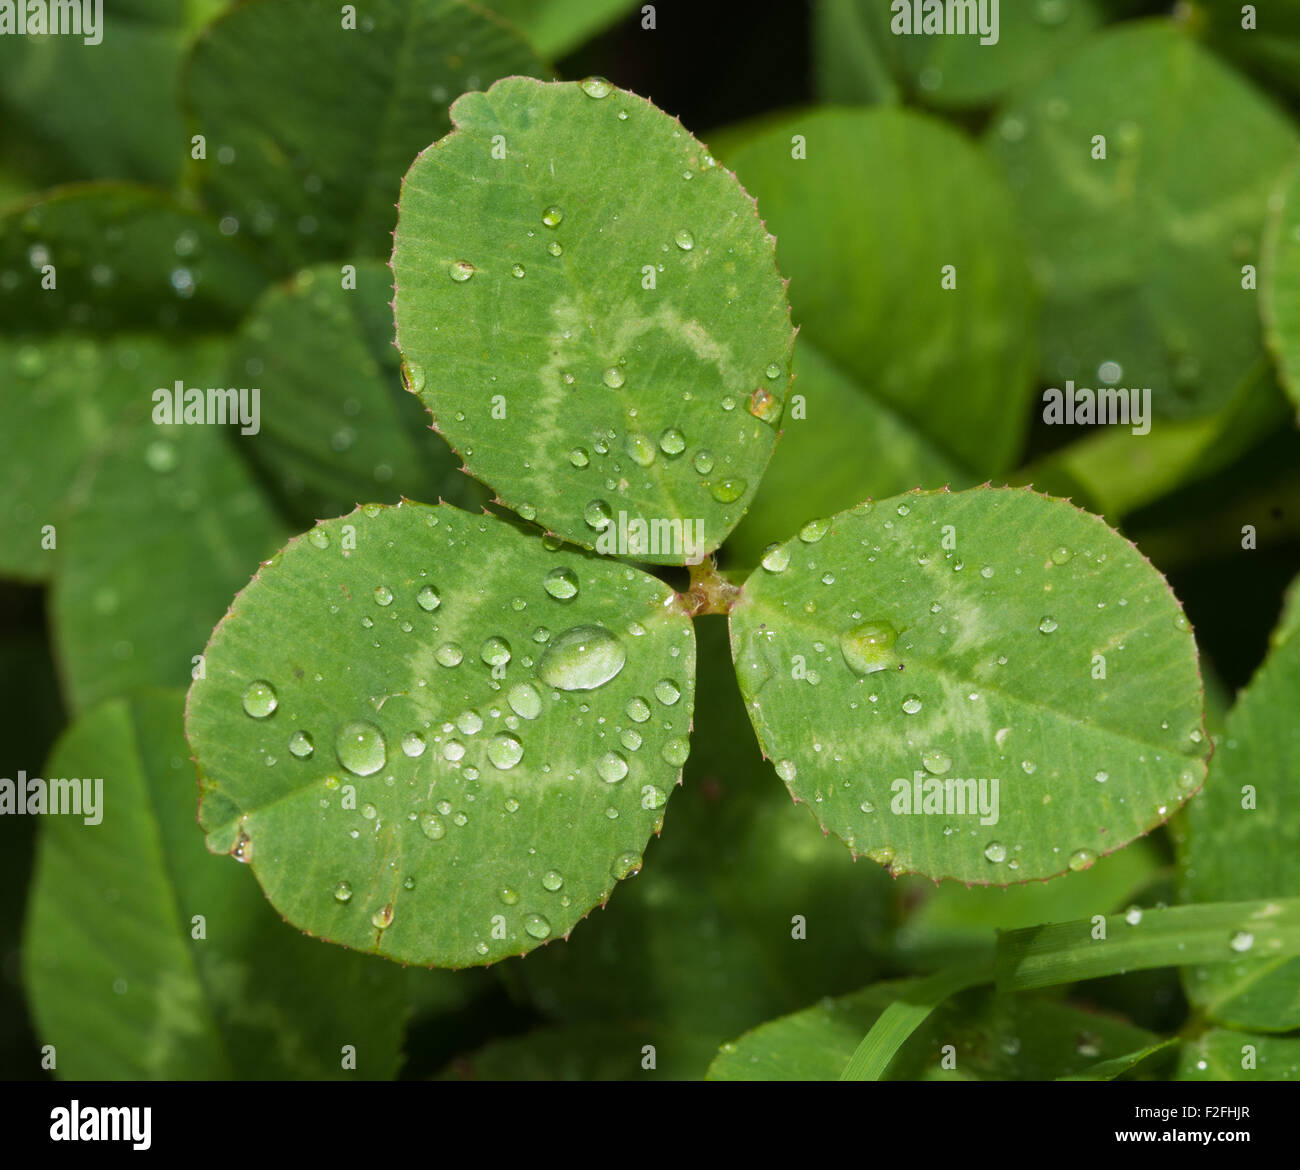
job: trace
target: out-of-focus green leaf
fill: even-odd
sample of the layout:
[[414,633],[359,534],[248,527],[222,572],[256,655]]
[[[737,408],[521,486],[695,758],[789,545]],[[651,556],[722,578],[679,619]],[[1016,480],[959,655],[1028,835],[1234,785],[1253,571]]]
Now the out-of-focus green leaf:
[[1265,1036],[1222,1029],[1211,1029],[1198,1037],[1184,1041],[1180,1047],[1178,1063],[1173,1076],[1175,1080],[1235,1081],[1300,1081],[1300,1038]]
[[[974,989],[945,1002],[909,1038],[890,1064],[886,1080],[1039,1080],[1070,1075],[1153,1044],[1154,1035],[1120,1020],[1037,997],[997,995],[988,989]],[[861,1040],[890,1006],[917,993],[918,979],[876,984],[765,1024],[723,1048],[707,1072],[710,1080],[837,1080]]]
[[969,29],[964,25],[966,6],[954,6],[963,20],[962,31],[947,35],[918,35],[912,31],[912,6],[903,14],[877,0],[821,0],[814,8],[814,54],[818,93],[825,101],[844,104],[897,100],[900,87],[913,99],[936,107],[955,108],[992,105],[1012,89],[1048,73],[1061,53],[1088,38],[1101,24],[1101,15],[1091,0],[1036,0],[1032,3],[978,6],[979,10],[997,12],[997,26],[980,27],[978,13]]
[[808,337],[802,337],[796,344],[794,367],[795,377],[779,443],[749,512],[726,543],[726,550],[736,564],[752,568],[770,543],[784,539],[810,519],[839,512],[867,498],[887,497],[921,486],[971,487],[976,479],[928,439],[923,431],[878,399],[866,394],[855,380],[833,364]]
[[[135,698],[105,703],[78,721],[60,742],[45,768],[48,777],[101,778],[97,825],[71,814],[45,817],[27,918],[23,972],[41,1043],[55,1046],[58,1076],[76,1080],[173,1079],[390,1078],[397,1071],[404,1018],[405,973],[380,962],[320,944],[288,927],[267,905],[251,876],[229,859],[209,856],[193,824],[197,790],[183,734],[181,692],[146,692]],[[344,1069],[345,1047],[355,1048],[355,1071]]]
[[1267,342],[1276,359],[1280,375],[1296,410],[1300,413],[1300,164],[1293,167],[1273,197],[1263,259],[1263,309]]
[[240,442],[296,520],[303,524],[345,512],[366,501],[395,503],[403,497],[429,503],[443,499],[469,509],[487,503],[487,493],[459,470],[460,463],[430,427],[427,410],[402,387],[391,311],[391,274],[379,263],[360,262],[345,276],[335,264],[304,270],[289,286],[270,289],[253,309],[233,346],[231,373],[262,388],[261,431]]
[[[1247,75],[1260,80],[1293,97],[1300,95],[1300,4],[1295,0],[1269,0],[1251,5],[1242,4],[1239,0],[1196,0],[1188,5],[1187,22],[1204,44],[1238,65]],[[1252,10],[1253,21],[1247,25],[1247,8]]]
[[102,24],[92,35],[99,43],[87,44],[85,35],[0,36],[0,103],[5,119],[23,122],[27,132],[43,141],[40,178],[45,185],[84,179],[131,179],[170,188],[175,182],[190,148],[177,102],[177,84],[182,55],[201,25],[225,8],[229,0],[111,0],[105,4],[68,5],[77,21],[84,10],[102,9]]
[[[1213,758],[1205,792],[1187,808],[1180,850],[1182,900],[1192,903],[1292,896],[1300,892],[1300,684],[1300,638],[1280,639],[1229,715],[1225,735]],[[1271,1032],[1300,1028],[1300,958],[1270,952],[1265,933],[1244,929],[1231,962],[1188,968],[1183,976],[1187,995],[1210,1019],[1222,1025]]]
[[[545,58],[553,60],[575,49],[622,18],[630,16],[634,8],[640,7],[636,0],[489,0],[484,5],[521,30],[532,45]],[[642,18],[638,13],[636,19],[639,23]]]
[[[1019,454],[1032,387],[1036,303],[1010,208],[1010,196],[983,155],[960,133],[931,117],[892,109],[818,111],[794,116],[751,140],[733,157],[737,175],[758,201],[767,226],[777,235],[778,264],[791,281],[791,297],[801,334],[847,377],[914,426],[942,454],[980,477],[1006,469]],[[870,461],[877,435],[861,433],[861,461]]]
[[[144,685],[187,685],[198,657],[231,598],[288,536],[233,447],[244,440],[236,427],[158,425],[135,403],[74,490],[60,535],[51,601],[52,623],[64,690],[74,712]],[[221,373],[224,348],[207,345],[191,349],[193,361],[183,372]],[[201,378],[204,387],[217,379]]]
[[[433,413],[439,430],[502,502],[574,543],[658,563],[684,563],[716,548],[744,513],[770,458],[789,381],[793,331],[771,239],[742,188],[676,122],[647,101],[603,83],[547,84],[520,77],[456,102],[456,131],[419,157],[404,182],[394,259],[398,336],[409,383]],[[492,157],[497,137],[511,144],[504,160]]]
[[1257,265],[1267,197],[1297,144],[1295,127],[1245,82],[1167,20],[1126,25],[1089,40],[1047,77],[1003,110],[988,134],[988,148],[1005,170],[1046,302],[1042,322],[1042,375],[1052,388],[1149,387],[1155,428],[1167,419],[1211,415],[1226,405],[1261,354],[1257,293],[1246,287],[1245,265]]
[[452,967],[487,964],[565,935],[636,870],[688,754],[695,670],[694,634],[681,603],[664,584],[624,564],[568,549],[554,551],[493,516],[471,516],[452,507],[369,505],[291,541],[236,599],[206,650],[206,676],[192,685],[186,727],[202,776],[201,822],[213,852],[233,852],[247,859],[273,904],[295,925],[321,937],[403,962]]
[[[0,574],[43,581],[51,573],[65,498],[87,452],[96,449],[128,408],[152,404],[154,392],[213,370],[203,338],[231,326],[267,280],[258,263],[210,224],[153,191],[108,184],[69,189],[41,202],[20,206],[0,220],[0,449]],[[202,380],[202,387],[227,384]]]
[[1165,582],[1135,548],[1093,515],[1022,489],[975,489],[959,493],[911,493],[812,523],[765,555],[731,612],[732,648],[741,687],[761,745],[790,791],[853,850],[899,872],[999,885],[1081,870],[1163,822],[1205,780],[1203,706],[1194,641],[1180,607]]
[[182,80],[194,131],[206,137],[206,159],[194,163],[192,175],[209,210],[257,242],[282,270],[319,260],[386,257],[390,251],[400,179],[417,153],[450,129],[448,106],[461,92],[485,87],[500,76],[541,73],[544,68],[514,30],[459,0],[370,0],[354,7],[350,29],[343,8],[310,0],[253,0],[238,5],[210,26],[194,47]]

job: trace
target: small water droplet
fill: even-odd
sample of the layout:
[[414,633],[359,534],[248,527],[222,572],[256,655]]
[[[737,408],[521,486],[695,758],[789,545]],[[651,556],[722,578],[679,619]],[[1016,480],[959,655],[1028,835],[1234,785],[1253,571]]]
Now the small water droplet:
[[584,449],[579,447],[571,450],[568,456],[570,464],[574,467],[579,469],[587,467],[591,461],[588,452]]
[[474,265],[464,260],[456,260],[449,267],[449,274],[452,280],[456,282],[466,282],[474,275],[475,271]]
[[530,720],[537,718],[540,714],[542,709],[542,700],[537,690],[531,683],[524,682],[514,685],[507,694],[507,701],[512,710],[522,718]]
[[554,257],[558,257],[563,254],[563,245],[558,241],[551,241],[546,248],[547,252]]
[[741,478],[731,477],[709,483],[709,490],[714,499],[721,503],[730,503],[734,502],[743,496],[747,487],[747,481]]
[[441,839],[445,836],[446,828],[442,821],[433,813],[424,813],[420,818],[421,831],[428,839],[436,841]]
[[655,684],[654,693],[657,699],[666,706],[673,706],[680,699],[680,691],[678,687],[672,680],[665,678]]
[[712,454],[707,450],[701,450],[696,453],[692,460],[692,465],[697,472],[702,475],[709,474],[712,470],[714,466],[714,460]]
[[659,441],[660,448],[666,455],[675,456],[679,454],[685,449],[686,441],[683,432],[674,427],[668,427],[661,433]]
[[248,685],[243,694],[242,703],[245,713],[254,718],[265,718],[273,714],[278,705],[278,696],[270,683],[264,680],[256,680]]
[[1084,848],[1076,851],[1070,856],[1068,864],[1071,870],[1077,872],[1089,869],[1097,861],[1097,854],[1093,850]]
[[789,564],[790,556],[786,547],[779,543],[769,544],[764,550],[761,559],[761,566],[769,572],[778,573],[785,571]]
[[542,215],[542,223],[549,228],[557,228],[564,218],[564,214],[561,208],[555,205],[551,205],[546,208]]
[[387,929],[392,923],[394,916],[394,909],[390,902],[378,910],[371,917],[372,926],[380,930]]
[[297,730],[291,736],[288,743],[288,749],[295,758],[302,759],[310,758],[314,751],[314,743],[310,734],[302,730]]
[[693,234],[689,230],[683,229],[676,231],[673,238],[675,243],[678,248],[684,251],[689,251],[694,248],[695,242]]
[[661,749],[661,757],[671,766],[680,767],[685,764],[689,756],[689,743],[684,737],[670,737],[663,745]]
[[651,709],[645,700],[639,697],[633,697],[627,704],[625,709],[628,717],[638,723],[642,723],[650,719]]
[[915,694],[909,694],[904,699],[901,705],[903,711],[907,714],[912,715],[921,711],[923,704],[919,696]]
[[440,646],[435,653],[435,658],[442,666],[450,668],[458,666],[463,661],[463,650],[458,644],[449,642]]
[[537,913],[531,913],[524,916],[524,929],[532,937],[539,940],[547,938],[550,934],[552,929],[551,925],[547,918]]
[[383,607],[389,606],[393,600],[393,593],[386,585],[378,585],[373,592],[374,599],[377,604]]
[[560,890],[564,883],[563,876],[557,871],[553,870],[549,870],[542,876],[541,881],[542,886],[547,890],[553,892]]
[[622,370],[617,366],[610,366],[602,373],[602,380],[607,387],[611,389],[617,389],[623,386],[625,382],[625,376]]
[[1094,778],[1097,783],[1105,783],[1109,778],[1109,773],[1104,770],[1098,770],[1095,774]]
[[948,754],[940,750],[933,750],[922,753],[922,762],[927,771],[935,775],[945,775],[952,766],[952,759]]
[[583,91],[588,97],[595,99],[602,99],[608,96],[613,90],[612,84],[605,78],[595,75],[585,78],[580,84]]
[[481,648],[481,658],[484,663],[493,667],[505,666],[511,660],[512,654],[510,645],[505,639],[494,636],[486,639]]
[[608,503],[603,500],[593,500],[588,503],[584,510],[584,520],[589,527],[597,531],[602,531],[609,526],[612,521],[612,512]]
[[632,852],[626,852],[618,855],[615,859],[611,867],[612,876],[617,880],[621,881],[634,876],[640,872],[642,860],[640,855]]
[[829,530],[831,521],[825,517],[807,522],[799,531],[799,539],[806,543],[817,543],[824,537]]
[[1232,935],[1229,941],[1229,945],[1231,949],[1239,953],[1244,953],[1250,950],[1254,944],[1254,937],[1252,933],[1244,931],[1238,931]]
[[1005,845],[1000,842],[993,841],[986,846],[983,852],[987,860],[996,864],[1000,864],[1006,860],[1007,852]]
[[628,761],[619,753],[611,751],[603,754],[597,761],[596,767],[599,775],[607,783],[617,783],[621,781],[627,776],[629,769]]
[[341,903],[346,903],[352,898],[352,890],[350,884],[345,881],[339,881],[334,888],[333,895],[336,900]]
[[1058,630],[1058,624],[1055,619],[1049,616],[1043,617],[1038,626],[1039,631],[1045,634],[1049,634]]
[[777,775],[783,782],[788,783],[792,782],[797,776],[797,766],[791,759],[782,759],[776,763],[775,767]]
[[1124,912],[1124,918],[1127,924],[1135,926],[1141,922],[1143,915],[1142,909],[1136,905],[1132,905]]
[[417,605],[426,612],[431,612],[437,609],[441,604],[440,595],[431,585],[426,585],[419,590],[416,596]]
[[1073,555],[1071,551],[1066,547],[1062,546],[1053,550],[1050,556],[1051,561],[1056,565],[1063,565],[1069,561]]
[[628,454],[637,465],[643,467],[650,467],[657,459],[657,450],[653,441],[644,435],[637,433],[632,433],[627,436],[625,447]]
[[510,272],[515,279],[523,279],[526,275],[526,270],[522,264],[516,263],[512,265]]

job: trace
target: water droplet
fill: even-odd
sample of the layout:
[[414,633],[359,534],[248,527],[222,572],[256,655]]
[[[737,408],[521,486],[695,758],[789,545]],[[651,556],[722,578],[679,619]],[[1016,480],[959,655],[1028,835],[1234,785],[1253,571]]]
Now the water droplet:
[[425,738],[420,732],[412,730],[404,734],[401,743],[402,751],[407,757],[417,758],[423,754],[427,746]]
[[339,881],[334,888],[333,895],[336,900],[341,903],[346,903],[352,898],[352,890],[349,883],[345,881]]
[[583,92],[589,97],[595,99],[602,99],[608,96],[613,90],[612,84],[605,78],[593,75],[586,78],[580,83]]
[[1124,918],[1127,924],[1135,926],[1141,922],[1143,915],[1141,908],[1135,905],[1131,905],[1124,913]]
[[392,591],[386,585],[381,585],[376,587],[373,594],[375,602],[382,607],[387,607],[392,603],[393,597]]
[[632,852],[627,852],[617,855],[611,867],[612,876],[619,881],[635,876],[640,872],[642,861],[640,855]]
[[935,775],[945,775],[952,766],[952,758],[944,752],[939,750],[932,750],[922,753],[922,762],[927,771]]
[[538,913],[530,913],[524,917],[524,928],[527,934],[536,939],[545,939],[550,935],[552,928],[548,919]]
[[476,734],[482,729],[483,719],[476,711],[466,710],[457,717],[455,723],[457,727],[463,734],[471,736]]
[[671,766],[680,767],[685,764],[689,756],[689,743],[684,737],[672,737],[665,741],[661,749],[661,757]]
[[463,650],[458,644],[449,642],[441,645],[435,653],[435,658],[443,667],[456,667],[463,661]]
[[923,704],[919,696],[915,694],[909,694],[904,699],[901,705],[903,711],[907,714],[912,715],[921,711]]
[[539,677],[550,686],[563,691],[579,691],[594,690],[610,681],[622,670],[626,660],[626,652],[616,636],[600,625],[585,625],[568,629],[552,639],[541,659],[538,668]]
[[526,276],[526,270],[522,264],[515,263],[510,270],[513,277],[520,280]]
[[666,706],[673,706],[680,699],[680,691],[677,685],[671,680],[665,678],[656,683],[654,687],[654,694],[659,701]]
[[632,433],[627,436],[625,447],[628,454],[637,465],[643,467],[648,467],[655,463],[657,456],[657,450],[653,441],[644,435],[637,433]]
[[609,526],[612,521],[612,514],[609,504],[602,500],[593,500],[588,503],[584,510],[584,520],[589,527],[597,531],[602,531]]
[[546,208],[542,215],[542,223],[549,228],[557,228],[564,218],[564,214],[561,208],[555,205],[551,205]]
[[460,761],[464,757],[466,750],[464,744],[456,740],[449,740],[443,745],[442,752],[443,758],[448,761],[454,763]]
[[696,453],[692,461],[692,465],[699,474],[704,475],[710,473],[714,466],[714,461],[711,452],[706,450],[701,450]]
[[584,449],[579,447],[571,450],[568,456],[570,464],[574,467],[579,469],[587,467],[591,461],[588,452]]
[[606,783],[617,783],[621,781],[627,776],[629,769],[627,761],[620,753],[611,751],[603,754],[597,761],[596,767],[598,773]]
[[1244,953],[1250,950],[1254,944],[1254,937],[1252,933],[1244,931],[1238,931],[1232,935],[1229,941],[1229,945],[1231,949],[1239,953]]
[[995,841],[989,843],[984,850],[984,855],[989,862],[1000,864],[1006,860],[1007,852],[1005,845],[1000,842]]
[[540,714],[542,709],[542,700],[537,690],[531,683],[523,682],[512,687],[507,695],[507,701],[512,710],[522,718],[530,720],[537,718]]
[[433,813],[424,813],[420,819],[421,830],[428,839],[436,841],[441,839],[445,836],[446,828],[442,821]]
[[776,763],[775,768],[777,775],[783,782],[790,783],[797,777],[797,766],[791,759],[782,759]]
[[798,535],[801,541],[808,543],[817,543],[824,537],[829,530],[831,521],[825,518],[811,520],[801,528]]
[[354,721],[344,726],[339,732],[335,743],[336,753],[341,764],[356,775],[367,776],[379,771],[386,762],[386,744],[380,729],[373,724],[365,721]]
[[1070,869],[1077,872],[1089,869],[1097,861],[1097,854],[1093,850],[1084,848],[1076,851],[1070,856],[1068,864]]
[[777,573],[783,572],[789,566],[790,558],[788,550],[782,545],[778,543],[769,544],[764,550],[761,559],[761,564],[764,569],[770,572]]
[[625,382],[625,376],[622,370],[616,366],[610,366],[602,373],[602,380],[607,387],[611,389],[617,389],[623,386]]
[[423,367],[419,364],[407,362],[403,364],[403,374],[407,387],[410,392],[418,394],[423,390],[426,384],[426,375]]
[[1104,770],[1098,770],[1095,774],[1094,778],[1097,783],[1105,783],[1109,778],[1109,773]]
[[256,680],[248,685],[243,694],[242,702],[245,713],[254,718],[265,718],[270,716],[278,707],[278,698],[276,692],[270,683],[264,680]]
[[1049,616],[1045,616],[1040,622],[1038,626],[1039,631],[1045,634],[1049,634],[1058,630],[1058,624],[1055,619]]
[[1199,781],[1199,777],[1196,771],[1190,768],[1186,768],[1181,771],[1179,777],[1179,786],[1186,791],[1196,788]]
[[288,749],[295,758],[302,759],[310,758],[314,751],[314,744],[311,736],[303,730],[297,730],[291,736],[288,743]]
[[747,480],[740,478],[729,478],[710,483],[709,488],[710,493],[719,503],[731,503],[736,501],[744,494],[747,487]]
[[387,929],[392,923],[394,916],[394,909],[390,902],[378,910],[371,917],[372,926],[380,930]]
[[765,375],[770,380],[775,380],[781,376],[781,367],[776,363],[772,363],[766,368]]
[[554,257],[558,257],[563,254],[563,245],[558,241],[551,241],[547,246],[547,252]]
[[456,282],[464,282],[469,280],[475,273],[475,269],[473,265],[467,261],[463,260],[456,260],[449,267],[449,274],[452,280]]
[[311,531],[308,535],[309,542],[317,549],[325,549],[329,547],[330,541],[328,533],[324,529],[316,528]]
[[545,873],[541,879],[542,886],[547,890],[553,892],[560,890],[564,883],[563,877],[558,871],[550,870]]
[[499,734],[490,741],[487,752],[490,762],[500,770],[508,770],[514,767],[522,759],[524,752],[523,746],[519,740],[513,736],[506,734]]
[[1062,546],[1053,550],[1050,556],[1051,561],[1056,565],[1063,565],[1071,559],[1073,554],[1068,548]]
[[897,631],[889,621],[880,620],[862,623],[841,636],[841,649],[845,662],[854,673],[863,677],[889,668],[893,658],[891,652],[897,637]]
[[484,663],[490,666],[497,667],[506,665],[511,659],[511,649],[508,643],[502,638],[493,636],[485,640],[481,648],[481,658]]
[[683,229],[676,231],[673,238],[675,243],[678,248],[684,251],[689,251],[694,248],[695,242],[693,234],[689,230]]
[[416,596],[417,605],[426,612],[431,612],[437,609],[441,604],[440,595],[431,585],[426,585],[419,590]]
[[686,441],[684,434],[678,428],[670,427],[662,432],[659,442],[661,450],[672,457],[679,454],[685,449]]
[[638,723],[643,723],[650,718],[651,710],[645,700],[639,697],[634,697],[626,704],[626,712],[629,718]]
[[1184,614],[1180,612],[1175,617],[1174,621],[1175,627],[1181,631],[1186,631],[1190,629],[1190,624]]

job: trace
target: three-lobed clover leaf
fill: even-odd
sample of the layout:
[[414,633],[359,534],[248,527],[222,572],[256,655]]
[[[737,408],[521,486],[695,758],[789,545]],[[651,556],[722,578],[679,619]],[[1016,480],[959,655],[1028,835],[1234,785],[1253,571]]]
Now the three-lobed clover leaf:
[[492,962],[565,934],[639,865],[687,756],[694,688],[695,648],[692,624],[674,591],[635,568],[541,540],[493,516],[471,516],[452,507],[404,503],[395,507],[370,505],[292,540],[236,599],[207,646],[205,676],[191,687],[186,730],[199,762],[203,794],[199,816],[211,849],[250,863],[272,903],[299,929],[407,963],[456,967]]
[[656,563],[696,562],[722,542],[751,500],[773,450],[789,377],[793,330],[771,239],[742,188],[679,123],[647,101],[596,78],[580,84],[511,78],[455,102],[452,133],[419,156],[404,180],[393,260],[397,333],[410,387],[432,411],[437,428],[503,503],[573,543]]

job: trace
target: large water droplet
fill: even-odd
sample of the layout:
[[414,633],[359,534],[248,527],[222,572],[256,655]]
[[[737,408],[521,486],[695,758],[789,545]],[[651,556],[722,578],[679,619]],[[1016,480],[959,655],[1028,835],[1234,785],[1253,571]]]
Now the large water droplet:
[[611,751],[603,754],[597,761],[597,772],[606,783],[617,783],[621,781],[627,776],[629,769],[627,761],[622,755],[616,752]]
[[922,762],[927,771],[935,775],[944,775],[952,768],[952,759],[948,754],[940,750],[931,750],[922,753]]
[[589,527],[597,531],[602,531],[609,526],[612,520],[612,514],[609,504],[602,500],[593,500],[588,503],[584,510],[584,520]]
[[666,706],[674,705],[680,699],[680,689],[672,680],[665,678],[655,684],[654,692],[657,699]]
[[522,718],[530,720],[537,718],[540,714],[542,709],[542,700],[535,687],[531,683],[523,682],[512,687],[507,695],[507,701],[513,711]]
[[445,667],[456,667],[463,661],[463,650],[458,644],[449,642],[439,647],[435,654],[435,659]]
[[589,97],[595,99],[602,99],[608,96],[613,90],[612,84],[605,78],[593,75],[586,78],[580,83],[583,92]]
[[481,658],[485,664],[495,667],[506,665],[511,659],[511,649],[508,643],[502,638],[493,636],[487,639],[481,647]]
[[638,723],[643,723],[650,718],[651,710],[645,700],[639,697],[634,697],[626,704],[626,712],[629,718]]
[[278,705],[278,697],[272,685],[264,680],[258,680],[249,684],[243,693],[242,702],[245,713],[254,718],[266,718],[274,712]]
[[689,756],[689,743],[684,737],[670,737],[663,745],[661,749],[661,757],[671,766],[680,767],[685,764]]
[[433,813],[424,813],[420,819],[420,826],[423,833],[428,839],[436,841],[441,839],[445,836],[446,828],[442,821]]
[[626,661],[626,652],[616,636],[600,625],[585,625],[568,629],[552,639],[539,663],[538,672],[543,681],[558,690],[569,691],[593,690],[607,683],[621,671]]
[[310,758],[314,751],[314,744],[311,735],[302,730],[296,730],[289,739],[288,749],[295,758],[302,759]]
[[742,478],[729,477],[709,483],[709,490],[714,499],[721,503],[731,503],[741,498],[745,493],[747,486],[747,481]]
[[674,427],[669,427],[662,432],[659,442],[661,450],[666,454],[673,456],[680,454],[685,448],[686,440],[683,432]]
[[563,876],[557,871],[551,870],[542,875],[541,882],[543,888],[551,892],[555,892],[561,889],[564,883]]
[[404,734],[401,743],[403,753],[410,758],[417,758],[423,754],[426,749],[427,743],[424,736],[420,732],[413,730]]
[[356,775],[365,776],[373,774],[382,768],[386,761],[386,745],[382,732],[374,724],[364,721],[354,721],[344,726],[338,734],[335,745],[338,758],[341,764]]
[[897,631],[889,621],[875,620],[855,626],[841,637],[841,651],[847,665],[857,675],[864,676],[888,669],[892,661],[892,650],[897,638]]
[[552,928],[548,919],[538,913],[531,913],[524,916],[524,929],[532,937],[539,940],[549,937]]
[[989,843],[984,850],[984,855],[989,862],[999,864],[1005,861],[1007,854],[1005,846],[999,842],[995,841]]
[[427,612],[431,612],[437,609],[441,603],[439,594],[431,585],[424,585],[416,595],[416,601],[420,608]]
[[824,537],[829,530],[831,522],[827,517],[810,521],[801,528],[798,535],[801,541],[808,543],[817,543]]
[[542,223],[546,226],[552,228],[557,228],[564,218],[564,214],[561,208],[555,205],[551,205],[546,208],[542,215]]

